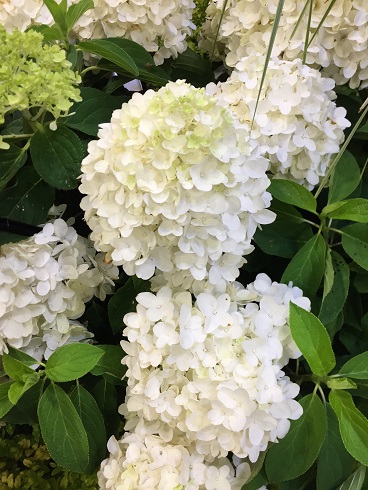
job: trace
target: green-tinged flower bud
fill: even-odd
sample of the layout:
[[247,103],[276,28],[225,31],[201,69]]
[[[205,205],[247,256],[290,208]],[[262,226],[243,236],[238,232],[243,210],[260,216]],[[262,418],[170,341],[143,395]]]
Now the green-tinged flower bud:
[[74,101],[81,101],[80,93],[77,87],[81,80],[79,75],[71,70],[71,63],[67,60],[65,51],[59,45],[43,45],[43,38],[41,34],[33,31],[21,32],[15,30],[11,33],[6,32],[4,28],[0,26],[0,124],[4,122],[5,115],[16,110],[29,110],[32,116],[39,112],[49,111],[55,119],[67,113]]

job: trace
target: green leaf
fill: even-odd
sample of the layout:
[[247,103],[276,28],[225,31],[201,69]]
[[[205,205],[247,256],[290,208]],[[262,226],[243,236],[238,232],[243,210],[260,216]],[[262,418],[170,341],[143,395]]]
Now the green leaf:
[[59,348],[51,355],[46,364],[45,373],[50,380],[58,382],[66,382],[80,378],[89,372],[97,363],[103,354],[103,351],[97,347],[89,344],[76,343],[72,343]]
[[359,265],[368,271],[368,224],[359,224],[348,225],[342,230],[342,245],[346,253]]
[[331,254],[334,273],[332,287],[326,297],[324,297],[319,314],[320,321],[324,324],[330,323],[336,319],[345,304],[349,292],[350,274],[349,267],[341,256],[333,250]]
[[135,289],[132,278],[129,278],[123,287],[117,290],[117,292],[111,298],[108,303],[108,314],[111,327],[114,334],[122,330],[123,326],[123,318],[125,314],[131,312],[135,310],[135,299],[137,295],[136,287]]
[[88,88],[82,88],[81,91],[82,101],[74,104],[70,110],[71,115],[64,119],[64,124],[71,128],[91,136],[97,136],[99,128],[99,124],[109,122],[114,110],[121,108],[122,102],[122,98],[108,95],[99,90]]
[[31,366],[38,365],[39,361],[27,354],[21,351],[10,346],[8,348],[8,354],[14,359],[16,359],[21,362],[27,366]]
[[0,231],[0,245],[12,243],[15,243],[23,240],[28,237],[26,237],[23,235],[18,235],[14,233],[4,232],[5,231]]
[[349,220],[361,223],[368,223],[368,200],[361,198],[357,198],[344,201],[334,203],[327,206],[323,209],[321,214],[333,219]]
[[5,189],[0,193],[0,216],[7,218],[17,220],[24,223],[37,225],[46,221],[48,212],[54,201],[54,190],[39,177],[34,168],[28,166],[22,168],[17,175],[17,182],[13,187]]
[[290,320],[289,320],[292,337],[306,359],[313,373],[319,376],[325,376],[335,367],[336,363],[335,356],[333,352],[331,342],[327,331],[319,319],[309,312],[291,302],[290,303]]
[[340,201],[351,194],[357,187],[360,181],[360,168],[354,156],[349,151],[345,150],[345,151],[339,160],[331,176],[329,186],[328,203],[332,203]]
[[57,385],[51,383],[45,391],[40,399],[38,407],[38,414],[42,437],[52,458],[61,466],[71,471],[80,472],[84,472],[89,463],[88,438],[82,422],[72,402],[65,392]]
[[74,45],[70,45],[67,54],[66,58],[71,64],[71,65],[70,69],[74,71],[78,71],[79,67],[79,65],[82,61],[83,57],[83,54],[79,51],[77,51]]
[[5,383],[1,383],[0,386],[0,419],[2,419],[6,414],[13,406],[8,397],[8,393],[10,388],[13,383],[11,382],[7,382]]
[[4,353],[2,357],[3,366],[6,373],[12,380],[21,382],[25,382],[28,377],[35,374],[35,371],[25,364],[19,360],[12,357],[8,354]]
[[138,67],[133,59],[123,47],[117,45],[109,39],[93,39],[95,40],[84,41],[78,44],[78,48],[82,50],[102,57],[122,68],[132,75],[137,76],[139,75]]
[[277,214],[277,221],[281,221],[291,223],[304,223],[304,220],[300,212],[293,207],[292,205],[284,203],[274,198],[271,203],[270,209]]
[[118,405],[117,392],[115,386],[107,381],[106,379],[102,379],[102,380],[98,382],[92,391],[94,397],[103,416],[105,424],[107,436],[113,435],[117,435],[117,431],[120,423],[121,418],[118,412]]
[[79,2],[70,6],[66,14],[66,21],[67,29],[70,30],[76,23],[83,14],[87,11],[95,7],[94,6],[93,0],[79,0]]
[[19,400],[16,405],[12,407],[10,411],[5,415],[3,419],[6,423],[15,424],[25,424],[30,425],[34,423],[38,423],[37,410],[38,403],[41,395],[42,395],[43,381],[40,380],[34,385],[25,392]]
[[269,185],[268,191],[271,192],[272,196],[285,203],[290,204],[309,211],[316,214],[316,208],[317,204],[316,200],[310,191],[303,186],[291,181],[287,180],[277,179],[272,179],[270,187]]
[[0,149],[0,191],[4,188],[7,183],[11,180],[18,171],[25,163],[27,159],[27,154],[25,150],[15,145],[11,144],[9,149],[6,150]]
[[312,231],[310,226],[304,223],[300,224],[292,224],[282,221],[277,221],[268,225],[261,230],[258,229],[253,239],[263,252],[269,255],[275,255],[280,257],[289,258],[293,257],[297,252],[313,235]]
[[241,490],[259,490],[262,486],[267,484],[268,483],[268,479],[264,472],[265,471],[261,471],[248,483],[244,484]]
[[298,401],[303,407],[303,416],[296,421],[292,421],[290,429],[286,436],[277,444],[272,445],[266,456],[265,467],[268,478],[272,482],[276,482],[295,479],[307,471],[312,465],[317,458],[324,440],[327,428],[326,412],[322,402],[316,394],[310,394]]
[[33,30],[42,34],[43,38],[45,42],[49,42],[54,41],[61,40],[65,38],[65,34],[63,32],[61,28],[58,24],[54,24],[53,26],[42,25],[36,26],[35,25],[31,26],[26,30]]
[[56,23],[58,23],[64,35],[68,34],[67,33],[66,18],[66,2],[62,0],[59,4],[54,0],[44,0],[44,2],[47,7],[52,15],[52,16]]
[[307,297],[314,297],[320,284],[324,272],[326,245],[324,240],[320,234],[318,234],[311,238],[296,254],[291,260],[284,272],[281,279],[281,282],[286,283],[292,282],[294,286],[299,286]]
[[[253,483],[253,482],[262,470],[263,469],[264,461],[267,453],[267,449],[266,451],[261,452],[256,462],[254,463],[250,463],[250,469],[251,473],[246,482],[246,485],[250,486],[251,482]],[[264,478],[266,483],[267,479],[265,475],[264,471],[262,477],[263,478]],[[249,488],[246,486],[242,487],[245,488]]]
[[368,421],[364,415],[355,407],[352,396],[347,392],[342,390],[330,392],[329,399],[331,405],[338,418],[341,436],[346,449],[357,461],[367,466],[368,464]]
[[311,487],[307,486],[311,483],[311,481],[315,479],[315,475],[313,469],[311,469],[305,473],[297,478],[289,481],[281,482],[279,489],[282,490],[304,490]]
[[87,434],[89,450],[89,462],[88,466],[84,471],[89,474],[96,470],[99,465],[104,458],[106,453],[106,434],[103,416],[102,415],[94,398],[88,391],[78,384],[71,394],[70,398],[82,422]]
[[124,355],[123,351],[119,345],[100,345],[97,347],[103,351],[103,356],[99,360],[95,366],[91,371],[91,374],[96,375],[96,376],[101,375],[108,379],[112,379],[113,382],[117,381],[121,381],[126,371],[126,366],[122,365],[121,361]]
[[327,381],[327,385],[330,389],[334,390],[345,389],[356,389],[357,387],[356,383],[346,377],[343,377],[339,378],[334,378],[330,379]]
[[[133,60],[139,71],[138,76],[140,80],[159,86],[166,85],[169,80],[168,76],[163,69],[156,65],[150,53],[142,46],[132,40],[115,37],[116,38],[108,38],[109,42],[114,44],[118,48],[123,49]],[[130,75],[126,72],[115,68],[111,71],[115,71],[124,75]],[[103,60],[102,63],[98,63],[98,66],[104,65]]]
[[179,54],[175,60],[170,60],[170,65],[172,69],[171,76],[172,80],[184,79],[196,87],[200,88],[211,82],[215,81],[213,72],[211,68],[211,64],[199,54],[189,48],[183,53]]
[[58,124],[57,130],[53,131],[46,127],[41,131],[35,133],[31,140],[30,149],[32,159],[34,167],[37,172],[47,183],[56,188],[67,190],[78,187],[78,178],[81,172],[81,162],[84,156],[83,146],[77,135],[65,126]]
[[364,352],[360,354],[347,361],[341,368],[339,374],[350,377],[354,379],[368,379],[368,352]]
[[337,488],[337,490],[360,490],[364,487],[363,486],[365,480],[366,472],[366,467],[364,466],[360,466],[346,481]]
[[360,293],[364,294],[368,293],[368,274],[364,271],[355,275],[354,284],[356,290]]
[[346,450],[342,441],[339,430],[338,420],[330,405],[326,403],[327,427],[327,432],[320,452],[318,457],[317,466],[317,479],[316,477],[317,490],[335,490],[337,486],[347,478],[353,467],[354,460]]
[[24,382],[16,381],[12,384],[9,390],[8,395],[10,402],[15,405],[22,396],[31,388],[38,383],[40,377],[39,373],[33,372],[33,374],[27,377]]
[[326,252],[325,267],[324,278],[323,299],[324,301],[324,299],[331,290],[334,280],[334,270],[332,260],[331,250],[330,247],[327,247]]
[[334,321],[325,324],[326,329],[329,335],[331,340],[333,339],[335,335],[342,327],[344,322],[344,318],[343,311],[341,311]]

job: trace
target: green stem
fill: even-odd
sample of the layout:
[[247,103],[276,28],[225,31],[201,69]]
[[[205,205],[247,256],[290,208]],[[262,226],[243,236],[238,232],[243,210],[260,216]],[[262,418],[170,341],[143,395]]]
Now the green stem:
[[328,228],[329,231],[332,231],[340,234],[343,235],[345,234],[343,231],[335,228]]
[[32,134],[12,134],[8,135],[4,135],[3,134],[2,139],[13,139],[17,138],[21,139],[30,138],[34,135]]
[[85,68],[80,74],[81,78],[82,77],[88,72],[93,70],[110,71],[110,70],[103,68],[102,68],[98,66],[92,66]]
[[320,385],[316,385],[318,388],[318,390],[321,396],[323,403],[326,404],[326,400],[323,390]]
[[319,229],[320,229],[320,225],[317,224],[309,220],[303,218],[303,221],[306,223],[310,224],[310,225],[315,227]]

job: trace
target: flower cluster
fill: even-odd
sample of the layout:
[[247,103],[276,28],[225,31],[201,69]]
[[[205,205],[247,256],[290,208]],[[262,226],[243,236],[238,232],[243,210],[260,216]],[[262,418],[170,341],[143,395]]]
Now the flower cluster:
[[[368,8],[365,0],[340,0],[334,4],[309,47],[306,62],[310,65],[320,65],[325,75],[333,77],[339,85],[349,81],[350,87],[368,87],[368,61],[366,55],[368,47]],[[263,1],[258,0],[223,0],[211,0],[207,9],[207,19],[203,26],[200,43],[201,48],[212,52],[217,31],[220,24],[215,53],[220,57],[225,58],[227,65],[233,67],[244,57],[256,54],[264,55],[267,51],[277,8],[278,0]],[[308,9],[304,10],[305,2],[297,0],[285,0],[272,54],[291,60],[302,57],[308,26]],[[309,40],[314,35],[330,3],[323,0],[318,0],[313,3],[310,27]]]
[[157,425],[157,431],[164,431],[166,442],[176,441],[181,433],[185,441],[193,445],[198,453],[213,457],[225,457],[230,451],[237,456],[254,462],[269,443],[285,436],[288,431],[291,419],[297,419],[302,413],[300,405],[294,400],[300,388],[290,381],[282,369],[290,359],[300,357],[300,352],[291,337],[288,321],[288,308],[290,300],[308,310],[311,304],[298,288],[272,282],[266,274],[260,274],[247,288],[233,287],[231,297],[229,293],[220,294],[200,293],[193,305],[191,293],[187,292],[172,293],[171,288],[163,287],[156,294],[140,293],[137,297],[137,311],[125,315],[124,322],[127,326],[123,333],[129,341],[122,341],[122,348],[128,354],[122,361],[128,366],[127,374],[128,382],[126,402],[119,410],[128,417],[133,413],[137,416],[127,424],[130,430],[141,418]]
[[42,336],[34,336],[26,346],[21,348],[21,350],[40,362],[49,358],[53,352],[55,352],[59,347],[76,342],[85,343],[90,343],[94,335],[84,326],[76,320],[69,320],[69,327],[65,332],[46,325],[41,329]]
[[[251,240],[258,226],[272,222],[276,216],[266,208],[270,205],[271,196],[266,190],[270,182],[266,175],[269,161],[258,155],[258,150],[249,137],[249,131],[243,128],[226,108],[221,107],[216,98],[182,81],[169,83],[157,92],[150,90],[143,94],[135,93],[130,101],[113,113],[111,122],[101,125],[97,140],[89,143],[87,156],[82,163],[82,183],[79,190],[86,195],[80,203],[85,212],[85,219],[92,230],[91,237],[97,248],[117,265],[122,265],[127,274],[149,279],[156,270],[167,272],[174,270],[188,271],[194,279],[216,281],[218,276],[217,264],[223,260],[233,261],[236,265],[235,279],[243,262],[242,255],[252,252]],[[211,272],[213,265],[217,274]]]
[[332,155],[337,153],[344,139],[343,130],[351,124],[345,119],[346,110],[333,102],[336,96],[333,90],[335,83],[331,78],[323,78],[318,71],[302,64],[302,60],[286,61],[275,58],[269,62],[259,104],[253,122],[253,117],[264,66],[264,56],[251,56],[239,61],[227,82],[207,85],[207,92],[211,95],[215,95],[231,109],[239,120],[249,128],[252,140],[256,141],[261,151],[270,161],[270,170],[276,177],[289,178],[311,189],[316,186],[325,174]]
[[154,53],[154,60],[157,65],[162,64],[165,58],[175,57],[187,49],[186,37],[190,35],[195,27],[191,20],[193,11],[195,7],[193,0],[106,0],[94,0],[94,9],[87,11],[76,24],[75,31],[80,39],[86,39],[110,37],[122,37],[133,40],[142,46],[148,51]]
[[[135,41],[149,51],[154,53],[155,64],[162,64],[165,58],[176,57],[180,53],[184,52],[187,46],[186,37],[192,33],[196,26],[191,21],[195,3],[191,0],[94,0],[94,7],[83,14],[74,27],[74,31],[80,40],[84,40],[111,37],[121,37]],[[43,24],[50,25],[54,22],[50,13],[42,0],[3,0],[0,15],[0,22],[8,31],[16,28],[23,30],[33,24]],[[80,0],[68,0],[69,5],[76,4]]]
[[213,462],[213,458],[207,458],[188,445],[178,444],[169,444],[159,436],[137,433],[126,433],[119,442],[112,436],[108,442],[108,448],[110,452],[109,458],[103,461],[98,476],[100,489],[120,489],[120,488],[156,490],[175,489],[202,490],[240,490],[243,483],[250,474],[248,463],[240,463],[237,467],[235,472],[233,466],[227,458],[220,458]]
[[38,111],[49,111],[56,119],[61,115],[65,115],[74,102],[81,100],[80,93],[76,85],[80,83],[80,76],[70,69],[71,63],[67,60],[65,51],[57,45],[42,45],[43,39],[41,34],[31,31],[24,33],[17,30],[11,33],[6,32],[4,28],[0,26],[0,50],[1,66],[0,71],[1,75],[0,94],[0,124],[4,122],[4,114],[18,110],[33,110],[36,116]]
[[57,219],[52,223],[47,223],[40,232],[25,241],[7,244],[0,247],[0,353],[7,352],[7,344],[16,348],[29,348],[37,358],[44,354],[46,358],[59,346],[67,342],[85,339],[91,336],[83,327],[70,321],[79,317],[84,313],[86,303],[95,295],[104,301],[106,294],[113,291],[113,280],[118,278],[117,268],[103,263],[101,254],[96,255],[91,242],[77,235],[76,231],[61,219]]

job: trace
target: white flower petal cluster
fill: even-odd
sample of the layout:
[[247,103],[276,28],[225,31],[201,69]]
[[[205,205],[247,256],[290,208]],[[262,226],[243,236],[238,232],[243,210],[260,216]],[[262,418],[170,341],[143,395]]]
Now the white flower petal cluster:
[[337,97],[333,89],[336,83],[330,78],[323,78],[319,71],[302,64],[300,58],[293,61],[270,59],[254,121],[253,117],[264,67],[264,56],[250,56],[240,61],[227,81],[216,85],[212,83],[207,86],[206,92],[219,98],[251,132],[251,138],[259,144],[260,152],[270,160],[270,170],[277,178],[287,178],[313,189],[325,174],[332,156],[337,153],[344,139],[343,130],[351,124],[346,118],[346,109],[337,106],[333,100]]
[[291,419],[297,419],[302,413],[301,407],[294,399],[300,388],[290,381],[282,369],[291,358],[298,358],[301,354],[291,337],[288,319],[290,300],[308,310],[311,304],[299,288],[273,282],[264,274],[259,274],[254,282],[245,288],[233,288],[233,300],[228,293],[221,294],[199,293],[193,306],[191,294],[187,292],[172,293],[171,288],[163,287],[156,293],[140,293],[137,297],[137,311],[124,316],[126,342],[122,340],[122,348],[127,353],[122,362],[128,366],[126,375],[128,380],[126,403],[119,409],[124,413],[136,413],[138,418],[166,425],[166,442],[171,442],[175,431],[180,431],[185,439],[194,445],[198,453],[214,457],[225,457],[229,451],[241,458],[248,457],[253,463],[269,443],[285,436],[289,429]]
[[88,335],[71,324],[69,320],[79,318],[84,312],[86,303],[95,295],[104,301],[106,295],[113,291],[113,280],[118,278],[118,267],[104,264],[101,254],[96,254],[90,241],[78,235],[74,228],[68,226],[64,220],[57,219],[53,222],[47,223],[40,232],[26,240],[16,243],[9,243],[0,247],[0,354],[7,351],[7,345],[17,348],[27,347],[34,337],[41,338],[49,352],[53,350],[71,337],[82,335],[85,339]]
[[[324,75],[333,77],[339,85],[348,82],[351,88],[364,88],[368,86],[368,60],[366,55],[368,47],[368,8],[366,0],[337,0],[326,18],[309,48],[306,61],[308,65],[317,65],[322,68]],[[234,67],[244,57],[256,54],[266,54],[277,9],[278,0],[270,0],[266,2],[261,0],[228,0],[220,27],[216,51],[218,57],[225,58],[228,66]],[[304,11],[305,0],[285,0],[272,54],[291,60],[303,56],[308,20],[309,8]],[[203,25],[199,47],[212,53],[217,31],[225,4],[225,0],[210,0],[206,14],[207,20]],[[309,40],[316,31],[330,3],[325,0],[315,0],[313,4]],[[296,26],[301,15],[301,23]]]
[[114,112],[110,123],[102,124],[98,134],[99,139],[88,144],[89,155],[82,162],[82,183],[79,190],[86,195],[81,202],[87,223],[92,230],[91,237],[97,249],[107,253],[107,258],[117,265],[122,265],[126,273],[147,279],[157,270],[168,272],[175,270],[188,271],[193,278],[200,280],[207,278],[214,283],[222,273],[218,268],[220,261],[232,261],[234,255],[236,268],[244,263],[242,255],[252,252],[251,240],[258,226],[272,222],[276,215],[267,209],[272,197],[266,190],[270,182],[266,175],[269,162],[254,150],[247,130],[242,127],[227,109],[220,106],[215,98],[183,81],[169,82],[157,92],[150,90],[143,95],[135,93],[130,101]]
[[214,462],[196,451],[194,447],[180,444],[170,445],[158,435],[150,435],[139,433],[126,433],[119,442],[112,436],[108,442],[109,458],[103,461],[98,476],[99,488],[103,490],[109,489],[114,490],[126,489],[167,490],[177,489],[198,490],[240,490],[244,482],[250,475],[249,464],[241,463],[236,469],[236,474],[233,466],[227,458],[219,458]]
[[76,342],[85,343],[90,343],[94,335],[86,329],[87,328],[80,323],[74,320],[69,320],[69,328],[65,333],[59,331],[54,328],[42,328],[42,337],[40,336],[32,337],[31,341],[24,347],[19,349],[41,362],[47,359],[61,346]]
[[[195,5],[192,0],[94,0],[94,7],[83,14],[74,27],[74,32],[80,40],[97,39],[111,37],[120,37],[135,41],[150,52],[154,53],[154,60],[158,65],[171,56],[175,57],[186,50],[187,46],[186,37],[191,35],[195,27],[192,21],[192,16]],[[50,25],[54,23],[51,14],[42,0],[2,0],[0,14],[0,22],[8,31],[17,28],[23,31],[33,24],[43,24]],[[68,6],[78,3],[79,0],[68,0]]]

